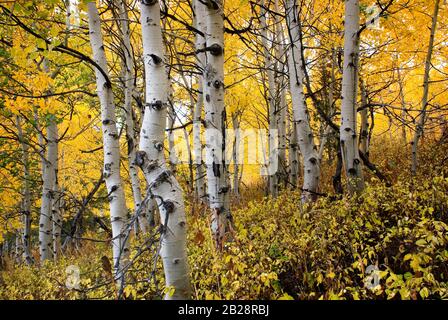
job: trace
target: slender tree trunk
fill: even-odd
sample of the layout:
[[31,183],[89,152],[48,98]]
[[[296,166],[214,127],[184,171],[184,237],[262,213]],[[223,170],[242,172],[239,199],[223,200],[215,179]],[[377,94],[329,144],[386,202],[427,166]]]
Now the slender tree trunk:
[[170,170],[174,173],[176,172],[177,166],[177,161],[178,163],[175,147],[175,140],[174,131],[173,129],[175,124],[176,114],[174,107],[170,102],[168,109],[167,115],[168,121],[168,144],[169,160],[169,164]]
[[23,260],[28,264],[32,264],[33,260],[31,252],[31,242],[30,244],[31,236],[31,192],[30,187],[29,156],[29,149],[28,145],[25,141],[21,124],[21,117],[17,115],[16,120],[16,124],[18,132],[18,138],[21,145],[22,152],[23,174],[23,198],[21,207],[22,219],[22,223],[23,227],[22,232],[23,256]]
[[369,149],[369,130],[368,113],[367,102],[368,104],[367,97],[367,93],[364,81],[360,81],[361,95],[361,104],[362,110],[360,111],[361,119],[360,133],[359,146],[359,150],[368,157]]
[[299,167],[299,154],[297,138],[297,127],[295,122],[291,120],[289,127],[289,134],[288,132],[289,140],[289,181],[293,187],[296,187],[298,182]]
[[[277,46],[275,51],[276,61],[275,75],[276,83],[277,97],[278,109],[277,124],[279,141],[278,142],[279,146],[278,150],[279,178],[284,184],[286,186],[288,181],[288,177],[286,156],[287,142],[287,134],[286,130],[287,126],[288,106],[286,100],[286,89],[284,73],[286,63],[284,30],[282,21],[279,19],[278,15],[274,15],[275,30]],[[275,0],[274,5],[275,12],[280,12],[278,0]]]
[[205,69],[203,89],[205,97],[204,107],[205,105],[206,149],[205,147],[209,202],[212,211],[211,224],[211,229],[215,244],[218,250],[222,250],[226,229],[231,219],[231,214],[229,208],[229,204],[225,200],[230,188],[227,184],[226,159],[225,154],[226,141],[225,137],[226,123],[226,115],[224,97],[224,45],[223,0],[218,0],[212,1],[208,0],[206,6],[206,23],[207,27],[206,38],[206,45],[209,50],[209,54],[207,54],[207,63]]
[[[196,55],[197,63],[200,69],[200,74],[198,77],[198,92],[196,104],[194,105],[193,120],[193,140],[194,160],[196,175],[196,194],[198,199],[202,202],[206,201],[206,196],[207,198],[205,179],[206,174],[203,162],[201,137],[202,111],[204,103],[203,87],[204,81],[204,72],[206,64],[206,56],[205,52],[200,52]],[[196,28],[206,34],[207,30],[205,20],[205,6],[200,3],[200,0],[193,0],[193,6],[195,13],[194,19]],[[206,46],[206,40],[204,35],[196,34],[195,44],[196,50],[203,50]]]
[[185,142],[188,160],[188,168],[190,180],[190,185],[189,183],[190,188],[189,192],[194,193],[194,178],[193,161],[189,134],[186,128],[182,128],[183,133]]
[[[62,197],[63,193],[58,183],[58,179],[57,178],[58,174],[58,170],[56,169],[56,174],[55,173],[56,178],[54,190],[54,196],[52,204],[52,224],[53,246],[53,257],[55,261],[60,257],[61,252],[61,248],[62,242],[61,244],[62,221],[62,214],[61,207]],[[56,162],[56,168],[58,167],[58,162]]]
[[320,174],[320,170],[317,152],[312,131],[310,126],[309,115],[306,105],[303,89],[304,69],[301,44],[301,34],[299,18],[296,4],[294,0],[287,0],[287,18],[291,41],[288,58],[289,64],[289,73],[291,97],[292,97],[293,115],[297,130],[297,139],[300,150],[303,157],[304,177],[302,192],[302,202],[307,202],[315,200],[319,185]]
[[134,202],[134,215],[140,213],[135,219],[134,230],[136,234],[138,229],[145,234],[148,230],[149,226],[147,216],[147,212],[150,207],[144,207],[148,210],[140,210],[143,198],[142,197],[140,179],[138,175],[138,169],[135,163],[136,151],[136,147],[138,144],[138,136],[134,121],[135,115],[132,105],[135,77],[134,72],[134,64],[130,36],[129,20],[126,0],[116,1],[119,9],[119,15],[123,44],[122,44],[124,56],[123,62],[124,90],[124,109],[126,113],[126,131],[129,172]]
[[238,112],[237,112],[233,114],[232,115],[232,126],[235,134],[234,135],[234,140],[232,153],[233,163],[233,192],[234,196],[238,198],[240,196],[239,189],[239,159],[238,154],[240,147],[240,123],[238,117]]
[[342,92],[341,120],[340,133],[340,139],[343,161],[347,178],[348,188],[349,192],[353,193],[362,191],[364,187],[364,181],[358,146],[357,118],[356,105],[358,78],[359,40],[359,0],[346,0],[345,3],[344,60],[343,69]]
[[[331,54],[331,63],[330,82],[328,85],[328,95],[327,99],[328,109],[328,115],[331,119],[333,117],[334,109],[334,102],[335,85],[336,79],[335,75],[336,63],[336,50],[332,47]],[[321,164],[322,162],[324,149],[329,139],[328,139],[333,130],[328,124],[325,124],[325,128],[323,136],[320,143],[319,150],[319,160]]]
[[39,225],[39,236],[40,258],[41,262],[52,258],[53,249],[52,234],[52,206],[55,193],[56,170],[58,153],[57,152],[57,143],[58,139],[57,126],[55,119],[50,119],[46,129],[47,149],[47,154],[43,179],[43,187]]
[[404,85],[399,65],[397,68],[397,79],[399,86],[399,92],[401,104],[401,120],[402,122],[401,137],[404,145],[406,145],[407,141],[406,127],[407,121],[407,117],[406,102],[404,92]]
[[412,143],[412,165],[411,170],[413,175],[415,175],[417,171],[418,161],[418,145],[419,141],[423,134],[425,121],[426,121],[426,112],[428,104],[429,84],[429,75],[431,67],[431,62],[437,23],[440,0],[435,0],[434,10],[432,18],[432,24],[430,34],[429,44],[426,58],[425,63],[425,69],[424,74],[423,87],[422,108],[417,121],[416,131],[415,132]]
[[124,232],[128,230],[127,221],[127,210],[123,185],[120,174],[120,152],[119,137],[116,124],[116,120],[114,98],[110,81],[108,77],[107,63],[101,31],[100,19],[95,2],[88,2],[88,10],[90,41],[94,60],[102,70],[96,69],[96,75],[97,93],[100,101],[101,109],[102,130],[104,159],[104,177],[108,194],[110,210],[110,216],[112,228],[112,239],[114,267],[115,276],[121,286],[124,284],[124,279],[123,268],[129,256],[129,251],[127,239]]
[[267,78],[267,96],[269,120],[268,147],[269,156],[268,169],[269,192],[273,197],[277,197],[278,193],[278,171],[272,168],[274,163],[277,163],[277,170],[278,168],[278,152],[276,144],[278,141],[278,116],[276,99],[277,95],[275,91],[277,87],[275,80],[275,63],[272,58],[272,54],[270,48],[272,45],[272,40],[270,45],[269,42],[269,36],[270,38],[267,22],[267,17],[266,2],[264,0],[261,6],[260,20],[262,47],[263,45],[263,53],[265,73]]
[[163,263],[165,274],[166,287],[171,287],[175,290],[173,295],[166,294],[165,299],[190,299],[190,285],[188,265],[186,250],[186,218],[182,190],[178,182],[171,172],[167,169],[163,146],[165,138],[166,116],[167,116],[169,83],[168,74],[165,68],[165,52],[160,21],[160,12],[159,1],[150,1],[141,3],[141,18],[146,85],[146,100],[144,116],[141,130],[139,151],[137,155],[137,162],[144,172],[152,198],[156,200],[158,205],[162,227],[161,249],[160,253]]

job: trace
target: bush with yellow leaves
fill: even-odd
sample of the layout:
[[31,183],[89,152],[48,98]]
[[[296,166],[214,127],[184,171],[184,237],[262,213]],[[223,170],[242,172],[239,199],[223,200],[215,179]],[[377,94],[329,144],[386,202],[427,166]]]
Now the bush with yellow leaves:
[[[381,185],[369,186],[362,195],[352,198],[322,198],[311,208],[303,208],[300,202],[300,193],[286,190],[276,199],[267,198],[249,203],[246,208],[234,210],[235,232],[222,253],[216,252],[212,244],[207,215],[190,216],[188,251],[194,299],[407,299],[448,298],[448,178],[437,177],[422,184],[400,182],[389,188]],[[99,258],[108,252],[108,245],[89,243],[76,254],[69,255],[56,263],[51,262],[42,267],[11,266],[1,273],[0,299],[80,299],[117,298],[117,291]],[[130,299],[159,299],[168,288],[163,288],[163,273],[159,260],[154,268],[154,252],[141,255],[130,270],[123,297]],[[67,289],[67,268],[70,264],[80,268],[80,282],[78,288]],[[133,239],[134,247],[139,249],[144,239]],[[150,275],[157,275],[156,280]]]

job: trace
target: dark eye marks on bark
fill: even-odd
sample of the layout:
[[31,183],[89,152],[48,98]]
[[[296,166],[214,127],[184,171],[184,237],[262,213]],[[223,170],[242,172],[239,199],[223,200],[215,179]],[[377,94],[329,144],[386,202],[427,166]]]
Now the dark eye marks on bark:
[[215,177],[220,177],[221,175],[220,168],[220,164],[215,162],[213,162],[212,165],[213,173]]
[[207,48],[207,51],[209,51],[211,55],[215,56],[219,56],[223,54],[224,52],[224,50],[222,46],[216,43]]
[[156,101],[146,103],[145,106],[146,107],[150,108],[154,110],[159,111],[164,107],[164,105],[163,101],[159,100],[154,100]]
[[159,0],[141,0],[141,3],[144,5],[151,6],[159,2],[157,1]]

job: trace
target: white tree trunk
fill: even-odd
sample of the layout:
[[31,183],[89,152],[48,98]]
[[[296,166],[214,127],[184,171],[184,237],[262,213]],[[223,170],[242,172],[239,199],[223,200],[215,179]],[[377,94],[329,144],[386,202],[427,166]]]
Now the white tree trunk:
[[96,77],[97,91],[101,107],[102,132],[103,140],[104,162],[104,177],[109,198],[110,214],[113,240],[112,241],[114,266],[115,276],[121,286],[124,282],[123,268],[129,256],[129,250],[125,235],[125,231],[127,231],[127,210],[123,185],[120,174],[120,151],[119,138],[116,125],[116,120],[114,98],[111,84],[108,77],[107,64],[100,24],[100,19],[95,2],[88,2],[88,10],[90,41],[94,60],[102,70],[96,69]]
[[418,153],[417,155],[419,141],[423,134],[424,125],[426,120],[426,112],[428,104],[429,84],[429,75],[431,67],[432,52],[433,52],[435,34],[437,25],[437,21],[439,8],[440,0],[435,0],[433,16],[432,17],[432,23],[428,48],[427,54],[425,62],[425,66],[423,86],[422,108],[418,117],[417,124],[415,132],[412,143],[412,163],[411,170],[413,175],[415,175],[417,171],[418,161]]
[[344,55],[343,68],[342,93],[340,139],[342,154],[347,180],[349,193],[353,193],[362,191],[364,187],[364,181],[363,177],[362,166],[359,155],[358,142],[356,102],[357,95],[358,77],[359,43],[359,0],[345,0],[345,7]]
[[206,159],[208,195],[210,207],[212,211],[211,224],[211,229],[215,244],[219,251],[222,249],[227,226],[231,219],[231,214],[229,208],[229,203],[225,201],[230,188],[227,183],[227,173],[225,159],[225,149],[226,143],[225,138],[226,120],[224,94],[224,39],[223,4],[222,0],[206,1],[206,23],[207,27],[206,38],[206,47],[208,48],[207,61],[205,69],[203,88],[205,98],[204,102],[205,112],[205,123],[206,131],[205,137],[206,145],[205,149]]
[[42,178],[43,182],[43,186],[40,217],[39,224],[39,238],[40,258],[41,262],[53,258],[53,250],[52,233],[53,229],[52,220],[52,206],[55,193],[56,170],[58,153],[57,152],[58,137],[56,121],[52,116],[46,129],[47,149],[47,154],[44,173]]
[[290,121],[288,128],[289,144],[288,163],[289,161],[289,183],[293,186],[291,187],[296,187],[298,182],[299,166],[299,153],[297,139],[297,130],[296,125],[294,121]]
[[[266,3],[264,0],[261,5],[260,21],[261,33],[261,37],[263,49],[264,66],[267,79],[267,99],[269,111],[268,113],[269,117],[268,149],[269,155],[269,193],[275,198],[278,194],[278,170],[272,170],[272,164],[276,161],[278,165],[278,150],[274,144],[278,141],[278,117],[276,96],[277,98],[276,90],[277,88],[275,80],[275,63],[272,58],[274,54],[271,52],[272,40],[269,44],[269,37],[273,38],[268,31]],[[275,137],[271,135],[276,135]]]
[[293,110],[293,116],[297,131],[297,138],[299,147],[303,158],[304,174],[302,192],[302,202],[306,202],[315,200],[319,185],[320,170],[317,152],[312,131],[310,126],[309,115],[306,105],[303,89],[304,69],[305,67],[302,62],[301,33],[297,8],[294,0],[287,0],[287,18],[291,41],[288,58],[290,87]]
[[[169,164],[170,170],[174,173],[176,172],[178,159],[177,158],[175,147],[175,139],[174,130],[173,130],[175,125],[176,113],[173,105],[170,103],[168,107],[167,115],[168,129],[168,144],[169,160]],[[171,100],[172,96],[170,96],[169,100]]]
[[[193,148],[196,179],[195,177],[196,184],[195,188],[197,199],[201,202],[205,202],[207,196],[206,192],[205,175],[206,175],[203,162],[201,135],[201,125],[202,111],[204,103],[203,87],[204,77],[204,71],[206,63],[206,59],[205,52],[199,52],[196,56],[197,62],[201,73],[198,77],[198,92],[196,104],[194,105],[193,118]],[[206,34],[205,13],[206,15],[205,7],[197,0],[193,0],[193,6],[195,14],[194,18],[195,25],[198,30]],[[206,46],[206,37],[196,33],[195,46],[196,50],[203,50]]]
[[62,218],[62,197],[63,193],[58,183],[58,169],[57,171],[58,165],[58,160],[55,166],[56,170],[55,179],[54,195],[52,205],[52,225],[53,247],[53,257],[55,261],[60,257],[61,251],[61,246]]
[[[134,72],[134,64],[130,36],[129,19],[126,0],[121,0],[116,2],[119,9],[120,26],[122,35],[123,45],[122,43],[124,57],[123,61],[124,93],[124,109],[126,113],[126,131],[129,172],[134,202],[134,214],[140,213],[135,219],[134,230],[136,234],[138,229],[143,233],[147,233],[149,226],[147,215],[147,210],[139,210],[143,201],[140,182],[138,174],[138,169],[135,163],[136,149],[138,142],[138,136],[134,119],[135,115],[132,105],[132,97],[134,89],[134,83],[135,79]],[[151,209],[149,206],[144,209]]]
[[166,294],[165,299],[188,299],[190,295],[189,271],[186,250],[186,218],[182,190],[178,182],[169,170],[167,170],[163,144],[164,146],[168,99],[169,81],[167,72],[165,68],[165,52],[161,29],[159,1],[152,0],[141,3],[141,18],[143,45],[143,59],[145,67],[146,83],[146,100],[144,117],[141,129],[139,151],[137,155],[137,162],[144,172],[152,198],[156,200],[159,208],[160,218],[163,229],[160,252],[164,267],[166,286],[174,288],[174,295]]
[[21,145],[22,152],[23,174],[23,197],[21,209],[23,229],[22,230],[23,260],[28,264],[33,264],[33,258],[31,252],[31,245],[30,241],[31,231],[31,196],[30,183],[29,160],[29,147],[25,140],[21,124],[21,117],[17,115],[16,120],[16,124],[18,131],[18,138]]
[[[274,15],[276,39],[277,46],[275,51],[276,59],[276,85],[278,105],[278,109],[277,124],[279,141],[278,142],[279,148],[278,152],[279,170],[279,178],[286,184],[288,179],[286,155],[287,143],[287,134],[286,130],[287,126],[288,106],[286,100],[285,88],[286,89],[284,73],[286,63],[284,30],[282,21],[279,19],[278,15]],[[275,0],[274,5],[275,12],[280,12],[279,7],[278,0]]]

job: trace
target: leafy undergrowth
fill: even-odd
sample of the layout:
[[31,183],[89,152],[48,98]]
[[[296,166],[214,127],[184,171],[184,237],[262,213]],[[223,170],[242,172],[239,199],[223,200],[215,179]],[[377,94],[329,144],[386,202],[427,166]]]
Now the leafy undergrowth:
[[[275,200],[268,198],[250,202],[245,208],[234,210],[235,236],[227,244],[223,254],[218,254],[213,248],[206,215],[197,210],[189,219],[189,245],[188,249],[194,299],[405,299],[448,298],[448,178],[437,177],[420,185],[400,182],[389,188],[380,185],[370,186],[357,198],[336,200],[322,197],[312,208],[301,208],[299,192],[285,191]],[[10,261],[0,276],[0,299],[115,299],[116,292],[101,256],[110,254],[108,243],[88,243],[79,250],[68,255],[56,263],[51,262],[40,268],[22,266],[18,267]],[[128,284],[123,295],[129,299],[159,299],[163,292],[163,273],[159,261],[156,267],[157,281],[150,277],[154,264],[154,250],[143,253],[130,270]],[[80,285],[75,291],[67,289],[67,275],[73,275],[69,265],[80,268]],[[369,273],[373,268],[377,273]]]

